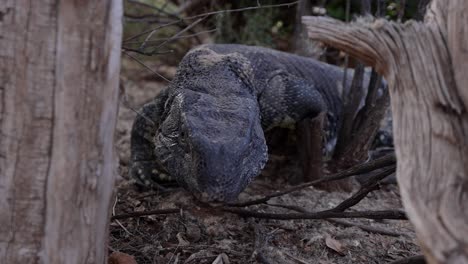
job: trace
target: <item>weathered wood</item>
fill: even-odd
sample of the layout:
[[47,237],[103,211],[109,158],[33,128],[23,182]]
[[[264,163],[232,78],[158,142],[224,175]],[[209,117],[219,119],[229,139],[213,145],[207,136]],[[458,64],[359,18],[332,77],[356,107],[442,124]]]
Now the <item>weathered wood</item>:
[[[368,154],[373,142],[380,127],[385,114],[389,109],[389,97],[388,90],[380,89],[381,83],[381,77],[376,75],[372,75],[369,86],[364,106],[358,111],[355,117],[344,115],[344,118],[349,118],[353,121],[351,130],[345,133],[349,133],[348,138],[342,141],[343,146],[340,146],[340,139],[338,142],[337,151],[334,158],[341,167],[347,168],[360,162],[364,162],[369,157]],[[379,89],[382,94],[378,98],[377,94]]]
[[[333,154],[333,160],[330,167],[336,171],[349,168],[356,164],[364,162],[369,158],[368,154],[377,133],[381,126],[381,122],[389,106],[389,98],[388,91],[382,87],[382,78],[373,70],[369,77],[365,75],[365,69],[363,64],[358,62],[354,70],[353,78],[349,89],[344,89],[343,100],[344,104],[343,115],[343,121],[338,136],[337,145]],[[371,3],[366,0],[361,0],[361,15],[369,15],[371,12]],[[349,182],[347,187],[343,182],[341,189],[348,190],[352,189]]]
[[309,37],[319,40],[348,52],[362,61],[375,67],[386,78],[389,83],[393,115],[396,152],[398,160],[397,175],[403,202],[410,219],[415,226],[419,240],[429,263],[468,263],[468,116],[466,111],[468,104],[468,49],[468,18],[464,12],[468,12],[468,2],[460,0],[445,1],[434,0],[427,12],[424,23],[411,21],[404,24],[394,23],[379,19],[372,22],[358,22],[347,24],[330,19],[309,17],[303,19],[308,29]]
[[299,156],[301,161],[303,178],[294,183],[296,184],[305,182],[309,182],[323,177],[323,155],[322,151],[323,145],[323,140],[324,122],[326,114],[327,113],[323,112],[314,118],[308,118],[298,123],[296,132]]
[[95,1],[65,1],[5,0],[0,2],[0,207],[0,263],[104,263],[106,259],[106,245],[110,203],[117,164],[113,149],[113,137],[117,111],[121,32],[122,4],[120,0]]
[[335,150],[334,155],[337,159],[343,159],[343,155],[341,155],[347,148],[347,144],[351,141],[353,129],[353,123],[361,105],[362,99],[365,96],[363,86],[364,69],[364,65],[358,63],[354,71],[354,75],[349,90],[343,94],[343,102],[344,106],[343,111],[343,122],[340,129],[337,141],[337,145]]

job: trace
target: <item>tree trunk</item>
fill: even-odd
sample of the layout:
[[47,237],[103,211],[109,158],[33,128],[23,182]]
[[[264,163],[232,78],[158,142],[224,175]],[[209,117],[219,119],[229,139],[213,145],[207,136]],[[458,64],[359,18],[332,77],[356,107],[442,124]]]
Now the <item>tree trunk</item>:
[[322,56],[324,51],[321,45],[321,43],[315,42],[307,38],[307,33],[301,21],[301,17],[306,16],[312,15],[312,8],[316,6],[319,1],[313,0],[299,0],[296,7],[296,19],[294,27],[293,45],[294,53],[303,56],[315,58],[317,59]]
[[434,0],[428,10],[424,23],[414,21],[403,24],[394,23],[379,19],[371,23],[359,22],[348,24],[325,18],[306,17],[303,21],[307,25],[309,37],[342,49],[366,63],[374,66],[386,78],[389,83],[393,116],[396,151],[398,162],[397,174],[403,203],[410,219],[414,225],[421,245],[429,263],[468,263],[468,104],[468,40],[468,1],[458,0]]
[[120,68],[120,56],[122,4],[120,0],[93,1],[21,0],[2,0],[0,4],[0,237],[0,263],[105,263],[109,213],[117,164],[113,149],[113,138],[118,102],[118,80]]

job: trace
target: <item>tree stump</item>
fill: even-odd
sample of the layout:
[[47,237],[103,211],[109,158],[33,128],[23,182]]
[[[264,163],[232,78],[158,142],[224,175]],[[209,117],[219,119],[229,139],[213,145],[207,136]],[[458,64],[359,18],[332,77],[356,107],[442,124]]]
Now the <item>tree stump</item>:
[[429,263],[468,263],[468,92],[468,1],[456,0],[447,1],[435,0],[428,9],[424,23],[412,21],[401,24],[378,19],[373,21],[358,21],[348,24],[327,18],[304,17],[303,22],[307,25],[309,37],[346,51],[365,63],[376,67],[389,83],[394,126],[395,145],[398,164],[397,175],[404,206],[410,219],[414,225],[421,245]]

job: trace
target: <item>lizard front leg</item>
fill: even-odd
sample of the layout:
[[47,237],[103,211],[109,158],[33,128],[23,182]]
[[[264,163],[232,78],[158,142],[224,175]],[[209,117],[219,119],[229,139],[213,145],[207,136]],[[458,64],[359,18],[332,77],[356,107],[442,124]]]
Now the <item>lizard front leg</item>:
[[146,104],[139,110],[134,122],[131,133],[131,164],[129,173],[136,181],[137,185],[145,188],[158,189],[164,189],[161,184],[174,181],[160,164],[157,160],[154,151],[154,138],[159,125],[159,121],[162,111],[165,99],[163,94]]

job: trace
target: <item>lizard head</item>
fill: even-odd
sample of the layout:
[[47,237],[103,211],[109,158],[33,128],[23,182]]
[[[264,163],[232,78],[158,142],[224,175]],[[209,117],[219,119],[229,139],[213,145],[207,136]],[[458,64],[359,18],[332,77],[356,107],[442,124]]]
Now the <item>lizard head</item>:
[[157,158],[178,183],[202,201],[210,201],[227,202],[235,200],[253,178],[259,174],[267,160],[267,148],[260,122],[260,112],[257,102],[251,98],[232,96],[217,97],[204,93],[195,92],[190,90],[183,90],[176,93],[171,101],[166,103],[166,112],[155,139],[155,153]]

